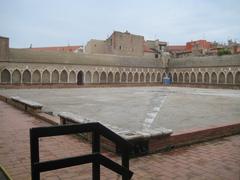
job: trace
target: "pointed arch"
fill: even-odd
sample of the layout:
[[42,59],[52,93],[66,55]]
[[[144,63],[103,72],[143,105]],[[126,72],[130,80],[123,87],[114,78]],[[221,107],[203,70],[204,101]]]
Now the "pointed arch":
[[16,70],[13,71],[12,76],[12,83],[21,83],[21,72],[20,71],[16,69]]
[[100,83],[106,83],[107,81],[107,77],[106,72],[103,71],[100,76]]
[[151,82],[155,82],[155,77],[156,79],[155,73],[152,73],[151,78]]
[[228,72],[227,77],[227,83],[229,84],[233,84],[233,73],[232,72]]
[[126,75],[127,77],[126,72],[123,72],[121,76],[121,82],[126,82],[127,78]]
[[77,84],[80,85],[84,84],[84,74],[82,70],[80,70],[77,75]]
[[185,72],[184,77],[184,81],[185,83],[189,83],[189,73],[187,72]]
[[161,82],[161,73],[159,71],[157,74],[157,82]]
[[170,73],[169,71],[168,76],[169,77],[171,82],[172,82],[172,78],[173,78],[171,71]]
[[240,72],[238,71],[235,75],[235,84],[240,84]]
[[218,82],[220,84],[225,84],[225,75],[222,71],[219,75]]
[[115,74],[115,83],[120,83],[120,74],[121,73],[117,72]]
[[91,72],[89,71],[87,71],[85,75],[85,83],[91,83],[91,78],[92,80],[91,76]]
[[173,77],[173,82],[176,83],[177,81],[177,74],[178,73],[174,72]]
[[136,72],[135,72],[134,77],[134,81],[136,84],[139,80],[139,74]]
[[68,81],[68,74],[66,70],[63,70],[60,75],[60,79],[61,83],[67,83]]
[[59,72],[56,70],[55,69],[52,73],[52,83],[59,83]]
[[210,82],[209,73],[207,72],[205,72],[204,77],[204,83],[209,83]]
[[33,73],[32,78],[32,83],[41,83],[41,74],[39,70],[35,70]]
[[93,83],[99,83],[99,74],[96,70],[93,75]]
[[129,72],[128,75],[128,82],[131,83],[132,83],[133,79],[133,75],[132,72]]
[[31,74],[29,70],[27,68],[23,73],[23,83],[31,83]]
[[11,74],[9,70],[5,69],[1,72],[1,82],[4,83],[10,83],[11,81]]
[[212,72],[211,77],[211,83],[213,84],[217,84],[217,74],[214,72]]
[[150,76],[149,71],[146,75],[146,82],[149,83],[150,81]]
[[163,83],[163,79],[166,77],[166,73],[164,72],[162,76],[162,81]]
[[181,71],[179,74],[179,82],[182,83],[183,83],[183,73]]
[[196,77],[194,72],[192,72],[191,75],[191,83],[195,83],[196,81]]
[[48,70],[44,70],[42,74],[42,83],[50,83],[50,72]]
[[69,83],[76,83],[76,75],[75,71],[72,70],[69,75]]
[[200,72],[198,72],[197,77],[197,81],[198,83],[202,83],[202,73]]
[[140,82],[143,83],[144,81],[144,75],[143,71],[140,75]]
[[110,72],[108,74],[108,83],[113,83],[113,74],[114,73]]

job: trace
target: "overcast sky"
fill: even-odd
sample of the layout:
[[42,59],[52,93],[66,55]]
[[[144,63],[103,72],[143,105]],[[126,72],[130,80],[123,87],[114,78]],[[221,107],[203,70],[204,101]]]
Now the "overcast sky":
[[226,42],[228,38],[240,41],[240,0],[170,0],[172,1],[161,0],[68,0],[1,0],[0,7],[0,36],[5,36],[10,37],[10,47],[28,47],[31,43],[33,47],[50,46],[54,46],[86,44],[89,39],[106,39],[115,30],[120,31],[124,31],[128,30],[130,33],[142,35],[147,39],[158,39],[166,41],[170,44],[185,44],[186,41],[201,39],[206,39],[210,41]]

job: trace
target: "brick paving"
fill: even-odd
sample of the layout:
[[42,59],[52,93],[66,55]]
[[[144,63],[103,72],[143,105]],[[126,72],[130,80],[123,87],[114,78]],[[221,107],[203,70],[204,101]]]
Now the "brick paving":
[[[134,179],[138,180],[145,179],[153,180],[184,179],[229,180],[240,180],[240,135],[237,135],[229,137],[177,149],[170,152],[155,154],[137,158],[130,160],[130,167],[134,172]],[[0,163],[8,172],[14,180],[25,180],[30,179],[30,158],[29,135],[29,128],[40,126],[48,126],[49,124],[38,119],[5,103],[0,100]],[[73,136],[61,136],[59,137],[44,138],[40,140],[40,160],[47,160],[83,154],[91,152],[91,148],[89,144]],[[85,180],[91,179],[91,164],[78,166],[47,172],[41,174],[41,179],[54,180],[63,179],[72,180],[76,179]],[[101,168],[101,175],[102,179],[111,180],[120,179],[117,175],[104,168]],[[113,154],[108,152],[103,153],[119,163],[119,158]]]

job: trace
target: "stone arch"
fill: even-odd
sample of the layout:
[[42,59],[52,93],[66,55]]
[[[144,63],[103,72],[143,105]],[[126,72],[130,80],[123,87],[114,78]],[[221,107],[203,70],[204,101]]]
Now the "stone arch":
[[68,74],[66,70],[63,70],[60,75],[60,82],[63,83],[67,83],[68,81]]
[[120,83],[120,74],[121,73],[117,72],[115,74],[115,83]]
[[12,76],[12,83],[21,83],[21,72],[20,71],[16,69],[16,70],[13,71]]
[[240,72],[238,71],[235,75],[235,84],[240,84]]
[[218,83],[223,84],[225,84],[225,74],[222,72],[219,74]]
[[177,75],[176,71],[173,75],[173,81],[174,83],[177,82]]
[[146,75],[146,82],[149,83],[150,81],[150,74],[148,72]]
[[164,72],[162,76],[162,81],[163,83],[163,79],[166,77],[166,73]]
[[134,75],[134,81],[135,83],[139,81],[139,74],[136,72]]
[[52,73],[52,83],[59,83],[59,72],[56,70],[55,69]]
[[217,74],[214,72],[212,72],[211,77],[211,83],[213,84],[217,84]]
[[108,83],[113,83],[113,74],[114,73],[110,72],[108,74]]
[[69,75],[69,82],[72,83],[76,83],[76,73],[73,71],[71,71]]
[[39,70],[35,70],[33,73],[32,78],[32,83],[41,83],[41,74]]
[[91,78],[92,80],[91,76],[91,72],[89,71],[87,71],[85,75],[85,83],[91,83]]
[[100,83],[106,83],[107,81],[107,77],[106,72],[103,71],[100,76]]
[[84,75],[83,71],[79,71],[77,75],[77,84],[80,85],[84,84]]
[[198,72],[197,77],[197,81],[198,83],[202,83],[202,73],[200,72]]
[[156,79],[155,73],[152,73],[151,78],[151,82],[155,82],[155,77]]
[[99,83],[99,74],[96,70],[93,75],[93,83]]
[[144,82],[144,75],[143,71],[140,75],[140,81],[141,83]]
[[23,83],[31,83],[31,74],[29,70],[28,69],[24,71],[23,74]]
[[48,70],[44,70],[42,74],[42,83],[50,83],[50,72]]
[[126,82],[127,78],[126,72],[123,72],[121,76],[121,82]]
[[132,83],[133,79],[133,75],[132,72],[129,72],[128,75],[128,82],[131,83]]
[[227,77],[227,83],[229,84],[233,84],[233,73],[232,72],[228,72]]
[[194,72],[192,72],[191,75],[191,83],[195,83],[196,81],[196,77]]
[[210,82],[209,73],[207,72],[205,72],[204,77],[204,83],[209,83]]
[[157,75],[157,82],[161,82],[161,74],[159,72]]
[[1,82],[4,83],[10,83],[11,81],[11,75],[10,71],[9,71],[6,69],[4,69],[1,73]]
[[179,74],[179,82],[182,83],[183,83],[183,73],[181,71]]
[[184,75],[184,81],[185,83],[189,83],[189,73],[187,71]]
[[168,78],[169,76],[171,83],[172,81],[172,73],[170,71],[168,74]]

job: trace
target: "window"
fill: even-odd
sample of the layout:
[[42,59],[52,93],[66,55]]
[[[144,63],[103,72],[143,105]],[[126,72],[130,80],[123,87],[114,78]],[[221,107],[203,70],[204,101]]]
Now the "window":
[[158,58],[158,54],[155,54],[155,58]]
[[122,47],[120,45],[119,47],[120,51]]

